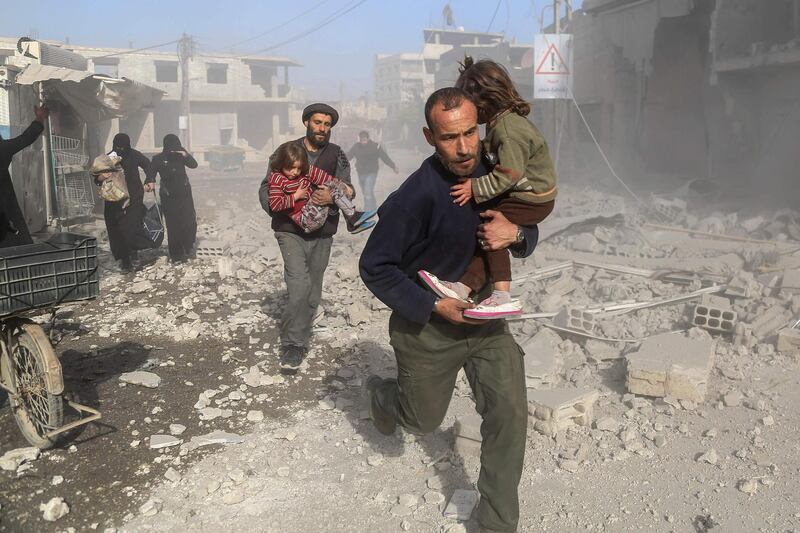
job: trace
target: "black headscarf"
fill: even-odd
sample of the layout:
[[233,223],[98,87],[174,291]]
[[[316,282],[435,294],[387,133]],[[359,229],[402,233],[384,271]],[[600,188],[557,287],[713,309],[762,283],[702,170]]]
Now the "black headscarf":
[[172,134],[166,134],[163,140],[163,151],[166,152],[181,150],[183,149],[181,143],[180,139],[176,135]]
[[121,157],[125,157],[131,149],[131,143],[130,138],[127,134],[119,133],[113,139],[113,151],[117,153]]

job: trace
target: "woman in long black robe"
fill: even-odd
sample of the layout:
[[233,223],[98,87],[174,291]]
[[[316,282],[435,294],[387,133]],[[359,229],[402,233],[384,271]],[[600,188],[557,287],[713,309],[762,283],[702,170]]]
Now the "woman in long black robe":
[[113,202],[105,200],[104,211],[104,217],[106,224],[111,252],[114,258],[119,261],[122,269],[127,272],[133,268],[131,261],[137,250],[151,249],[153,245],[143,226],[143,220],[146,210],[143,202],[144,190],[139,170],[149,171],[150,160],[140,152],[132,148],[128,134],[120,133],[113,138],[113,151],[122,158],[121,165],[124,171],[125,178],[130,200]]
[[172,262],[183,262],[192,256],[197,231],[196,215],[190,183],[185,168],[195,169],[199,164],[182,146],[178,137],[173,134],[167,134],[163,141],[163,151],[153,157],[147,176],[146,183],[155,182],[156,173],[161,175],[160,198],[166,225],[169,253]]

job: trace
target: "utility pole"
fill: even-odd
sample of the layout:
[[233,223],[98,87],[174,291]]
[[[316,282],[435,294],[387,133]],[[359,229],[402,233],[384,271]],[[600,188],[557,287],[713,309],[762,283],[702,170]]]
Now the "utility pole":
[[[554,12],[554,30],[556,37],[556,42],[558,42],[558,36],[561,32],[561,0],[554,0],[553,6]],[[559,99],[554,97],[553,102],[553,133],[552,142],[557,144],[558,134],[558,113]],[[555,154],[554,166],[558,166],[558,153]]]
[[181,71],[181,96],[179,116],[179,124],[180,136],[183,147],[187,150],[191,150],[191,133],[190,114],[189,91],[189,61],[194,57],[195,46],[193,38],[185,33],[184,33],[178,43],[178,55]]

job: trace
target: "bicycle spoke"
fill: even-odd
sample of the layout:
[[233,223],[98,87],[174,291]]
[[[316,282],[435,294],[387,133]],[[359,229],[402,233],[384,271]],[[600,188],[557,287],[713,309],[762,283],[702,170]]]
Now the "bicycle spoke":
[[17,393],[29,418],[34,425],[38,434],[43,435],[53,428],[50,424],[51,416],[47,388],[44,379],[44,374],[36,357],[25,347],[18,344],[15,348],[13,355],[15,367]]

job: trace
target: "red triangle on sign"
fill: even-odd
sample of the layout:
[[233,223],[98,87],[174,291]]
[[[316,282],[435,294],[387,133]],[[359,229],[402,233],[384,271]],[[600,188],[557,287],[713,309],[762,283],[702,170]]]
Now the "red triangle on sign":
[[535,73],[542,75],[564,75],[570,73],[568,66],[559,52],[555,44],[551,44],[549,47]]

